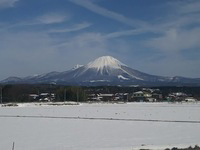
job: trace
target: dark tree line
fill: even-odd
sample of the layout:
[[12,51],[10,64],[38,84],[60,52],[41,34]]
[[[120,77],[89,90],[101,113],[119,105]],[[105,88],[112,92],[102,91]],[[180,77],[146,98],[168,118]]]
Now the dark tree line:
[[[197,144],[196,146],[192,147],[191,146],[187,148],[180,148],[174,147],[170,149],[168,148],[164,149],[166,150],[200,150],[200,148]],[[149,149],[139,149],[142,150],[151,150]]]
[[19,85],[2,85],[0,86],[2,90],[0,92],[1,96],[2,94],[2,99],[3,103],[14,102],[31,102],[38,101],[38,99],[35,100],[28,95],[33,94],[37,94],[39,95],[41,93],[50,93],[48,94],[54,93],[56,96],[54,101],[65,101],[63,100],[70,101],[77,101],[81,102],[86,100],[86,94],[84,90],[84,88],[78,87],[51,85],[26,85],[21,84]]
[[[87,101],[87,96],[88,94],[109,93],[132,93],[138,91],[142,89],[142,87],[129,87],[109,86],[89,87],[68,86],[61,85],[43,84],[21,84],[17,85],[0,85],[1,90],[0,93],[2,96],[3,103],[14,102],[33,102],[34,100],[30,98],[29,94],[51,93],[54,93],[56,97],[55,97],[54,101],[77,101],[82,102]],[[156,89],[160,89],[160,90],[164,97],[173,92],[183,92],[190,95],[196,97],[194,98],[200,99],[200,87],[150,87]]]

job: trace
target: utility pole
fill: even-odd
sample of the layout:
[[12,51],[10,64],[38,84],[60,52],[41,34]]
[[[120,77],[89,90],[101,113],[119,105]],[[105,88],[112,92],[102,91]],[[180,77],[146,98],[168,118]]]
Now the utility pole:
[[14,150],[15,147],[15,143],[13,142],[12,150]]
[[77,89],[77,104],[79,100],[79,98],[78,87]]
[[64,102],[66,102],[66,87],[64,90]]
[[83,96],[83,101],[86,101],[86,96],[85,91],[84,89]]
[[0,101],[2,105],[3,93],[3,87],[1,87],[1,92]]

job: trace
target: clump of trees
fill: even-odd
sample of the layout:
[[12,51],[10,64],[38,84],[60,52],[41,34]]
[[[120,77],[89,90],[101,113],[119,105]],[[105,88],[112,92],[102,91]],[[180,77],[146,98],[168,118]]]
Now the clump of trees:
[[28,86],[24,85],[4,85],[6,86],[2,86],[1,89],[2,89],[1,92],[2,101],[3,103],[14,102],[29,102],[29,96],[28,94],[30,89],[26,87]]
[[37,94],[39,95],[41,93],[50,93],[48,94],[54,93],[56,96],[54,101],[74,101],[83,102],[87,100],[86,92],[85,92],[84,88],[80,87],[70,86],[54,85],[46,84],[38,85],[24,84],[20,84],[18,85],[1,85],[0,87],[1,89],[0,94],[2,98],[2,102],[5,103],[27,102],[31,102],[38,101],[38,99],[34,99],[29,96],[31,94]]
[[196,146],[192,147],[191,146],[187,148],[177,148],[175,147],[171,149],[168,148],[164,150],[200,150],[200,148],[197,144]]
[[[200,150],[200,148],[197,144],[196,146],[192,147],[191,146],[187,148],[180,148],[174,147],[171,149],[167,148],[164,150]],[[139,149],[142,150],[151,150],[149,149]]]
[[56,97],[55,101],[73,101],[82,102],[87,101],[87,95],[84,89],[80,87],[68,87],[62,86],[64,87],[60,87],[55,91]]

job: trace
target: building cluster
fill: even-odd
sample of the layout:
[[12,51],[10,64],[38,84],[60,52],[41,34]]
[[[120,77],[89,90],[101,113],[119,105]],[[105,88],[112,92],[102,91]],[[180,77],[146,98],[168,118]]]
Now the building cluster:
[[155,89],[143,88],[142,90],[138,91],[137,91],[132,94],[131,101],[142,102],[154,102],[161,101],[163,100],[163,96],[160,90],[159,89]]
[[[172,102],[195,102],[198,100],[193,97],[192,96],[182,92],[170,93],[164,96],[160,89],[142,88],[142,89],[135,91],[131,93],[112,93],[104,91],[104,92],[99,90],[91,91],[89,92],[91,93],[87,93],[87,101],[94,102],[102,102],[100,101],[109,102],[133,102],[161,102],[165,101]],[[42,93],[38,94],[30,94],[29,96],[32,100],[37,101],[43,102],[47,102],[56,100],[56,95],[53,93]]]
[[30,99],[35,100],[33,101],[47,102],[54,101],[55,99],[55,94],[53,93],[42,93],[38,94],[29,94]]
[[196,99],[190,95],[182,92],[177,92],[175,93],[169,93],[167,97],[166,96],[167,101],[168,101],[175,102],[173,101],[182,102],[194,102],[198,100]]
[[117,101],[134,102],[152,102],[161,101],[163,98],[162,94],[159,89],[150,89],[144,88],[140,91],[138,91],[131,93],[108,93],[88,94],[88,101]]
[[129,94],[127,93],[116,93],[112,94],[108,93],[99,93],[97,94],[88,94],[88,101],[128,101]]
[[115,101],[134,102],[161,102],[165,101],[172,102],[195,102],[198,100],[196,99],[190,95],[180,92],[174,93],[170,93],[166,96],[164,96],[162,92],[159,89],[143,88],[142,89],[131,93],[104,93],[92,94],[94,93],[88,94],[88,101]]

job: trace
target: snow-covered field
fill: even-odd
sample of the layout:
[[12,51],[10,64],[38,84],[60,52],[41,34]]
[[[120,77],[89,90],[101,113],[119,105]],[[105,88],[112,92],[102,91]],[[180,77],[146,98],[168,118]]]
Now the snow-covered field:
[[[20,105],[22,107],[0,107],[0,150],[11,150],[13,141],[15,144],[15,150],[130,150],[142,148],[163,149],[175,146],[180,147],[187,147],[191,145],[200,145],[200,123],[168,122],[134,121],[118,120],[114,120],[114,118],[118,119],[170,120],[173,121],[200,121],[200,104],[179,104],[157,103],[133,103],[131,104],[87,104],[63,106],[36,106],[32,104]],[[67,117],[77,117],[76,119],[58,118],[36,118],[6,117],[2,117],[3,115],[18,116],[44,116]],[[87,118],[113,118],[112,120],[99,120],[81,119],[82,117]]]

